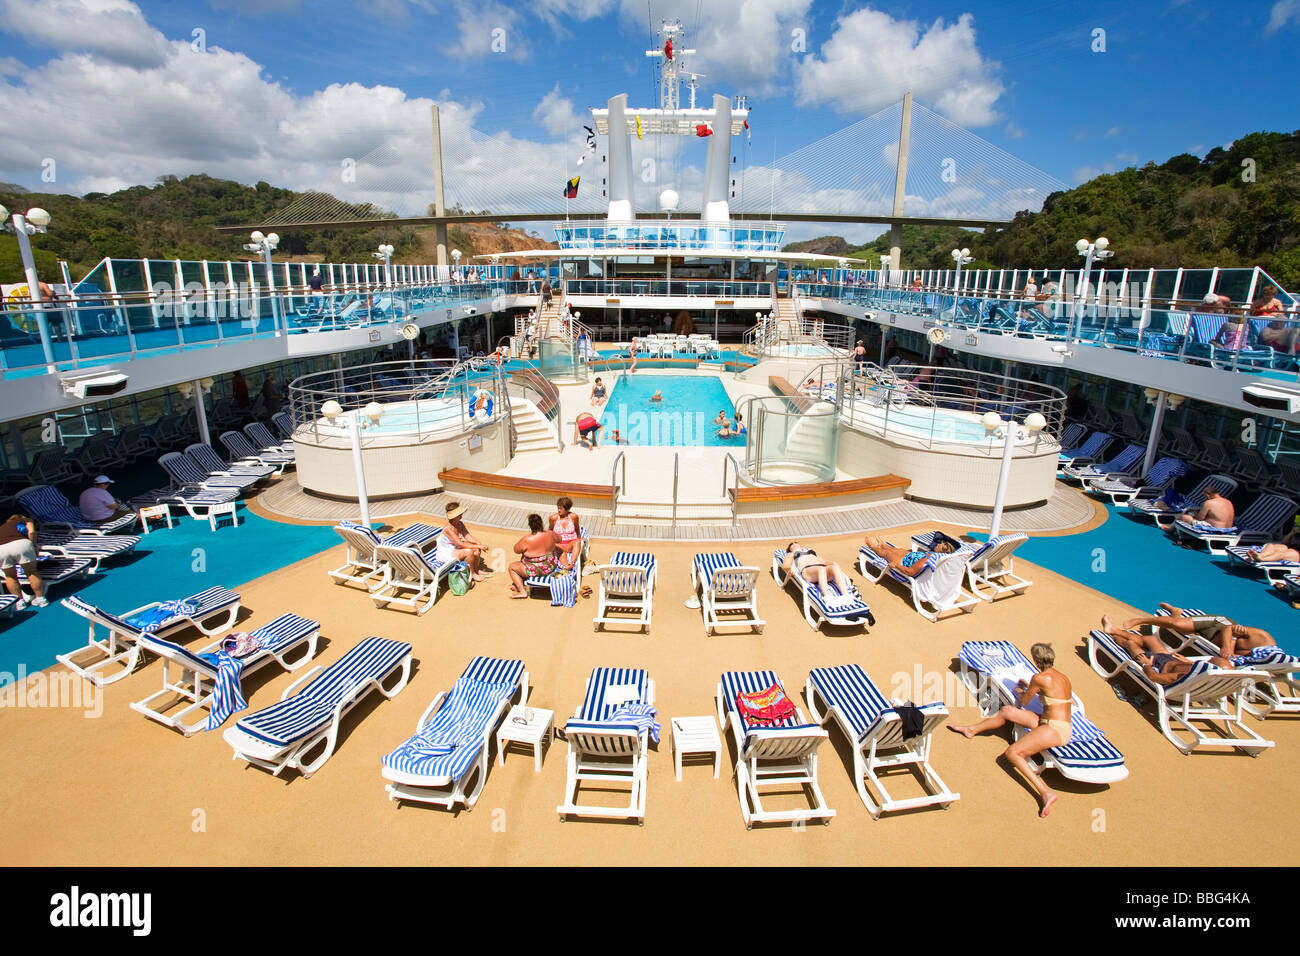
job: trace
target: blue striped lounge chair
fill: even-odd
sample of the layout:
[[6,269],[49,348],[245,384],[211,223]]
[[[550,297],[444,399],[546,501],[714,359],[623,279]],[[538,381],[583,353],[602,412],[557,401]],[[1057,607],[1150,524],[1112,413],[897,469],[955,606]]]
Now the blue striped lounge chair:
[[582,563],[589,545],[589,536],[585,527],[580,527],[579,531],[582,544],[575,557],[573,566],[569,573],[565,574],[538,576],[531,576],[525,579],[525,586],[530,589],[544,589],[551,595],[551,606],[560,606],[571,607],[575,606],[582,572]]
[[243,433],[231,429],[222,433],[219,437],[222,444],[233,457],[253,464],[260,468],[269,469],[269,474],[280,475],[291,462],[292,458],[281,453],[262,452],[253,445]]
[[[1140,518],[1153,520],[1158,527],[1167,530],[1174,523],[1179,512],[1171,510],[1167,507],[1162,499],[1139,499],[1129,502],[1129,511]],[[1185,496],[1192,509],[1199,508],[1204,501],[1206,488],[1214,486],[1222,496],[1229,497],[1237,490],[1238,482],[1229,476],[1221,474],[1212,474],[1205,477]]]
[[259,455],[267,456],[273,459],[279,457],[286,458],[291,462],[294,458],[295,454],[292,440],[281,440],[276,437],[268,426],[261,422],[252,422],[244,427],[244,433],[257,450]]
[[706,635],[710,635],[720,626],[736,626],[749,627],[761,635],[765,622],[758,616],[757,599],[757,582],[760,572],[756,566],[742,566],[733,552],[719,553],[699,553],[694,556],[691,571],[692,588],[698,594],[702,610]]
[[1066,426],[1062,431],[1058,439],[1058,443],[1062,449],[1076,447],[1084,438],[1087,432],[1087,427],[1081,423],[1077,422],[1073,422]]
[[42,527],[51,530],[74,531],[92,535],[107,535],[115,532],[132,530],[137,520],[135,514],[124,516],[98,525],[85,519],[77,508],[73,506],[59,489],[52,485],[34,485],[16,492],[15,499],[20,509],[38,521]]
[[[922,729],[919,735],[909,738],[904,735],[901,717],[862,668],[854,664],[812,669],[805,686],[805,696],[811,717],[822,726],[832,717],[849,742],[854,757],[853,774],[859,795],[874,819],[886,812],[936,805],[947,807],[961,797],[949,789],[930,764],[931,735],[949,715],[943,702],[921,705]],[[927,795],[900,799],[890,795],[879,772],[902,766],[915,767]]]
[[862,574],[874,583],[879,584],[886,574],[909,590],[915,610],[931,622],[937,622],[946,612],[958,610],[969,614],[981,599],[963,589],[962,582],[977,551],[975,546],[967,546],[948,554],[932,552],[925,558],[926,567],[913,578],[887,566],[887,560],[864,544],[859,551],[859,568]]
[[193,458],[180,452],[170,452],[159,457],[158,463],[172,480],[172,486],[180,490],[195,489],[231,494],[238,497],[251,485],[256,483],[258,479],[254,477],[213,476],[205,469],[201,468]]
[[343,565],[328,572],[336,584],[358,583],[370,589],[372,579],[383,575],[383,567],[376,554],[376,549],[382,545],[393,547],[415,547],[421,551],[437,538],[440,529],[426,524],[416,523],[383,539],[369,527],[353,521],[342,521],[333,529],[342,537],[347,547],[347,559]]
[[967,566],[969,587],[972,594],[990,603],[1005,594],[1021,594],[1031,586],[1033,582],[1014,573],[1013,552],[1029,538],[1024,532],[991,537],[985,545],[976,549]]
[[0,595],[0,616],[11,617],[20,599],[6,593]]
[[1261,545],[1247,546],[1236,545],[1225,548],[1231,566],[1250,570],[1262,574],[1270,585],[1277,586],[1289,575],[1300,572],[1300,562],[1284,560],[1266,561],[1255,560],[1252,556],[1258,553]]
[[293,426],[291,416],[286,412],[278,411],[271,415],[271,422],[275,429],[279,434],[282,440],[282,445],[292,447],[293,433]]
[[240,496],[240,491],[236,488],[227,489],[207,488],[197,484],[154,489],[140,494],[129,501],[128,506],[136,509],[150,505],[164,504],[183,508],[190,517],[199,521],[209,521],[212,508],[236,502]]
[[473,659],[449,692],[440,692],[418,720],[415,734],[382,759],[382,773],[390,800],[427,803],[453,809],[458,802],[470,811],[481,793],[489,768],[489,752],[492,734],[503,719],[513,698],[525,704],[528,693],[528,674],[522,661],[479,656]]
[[1125,476],[1131,476],[1134,469],[1140,467],[1145,450],[1143,446],[1138,444],[1129,444],[1108,461],[1100,462],[1081,457],[1061,469],[1060,479],[1068,483],[1083,484],[1090,479],[1115,479]]
[[[218,586],[197,593],[179,602],[154,602],[117,616],[78,598],[64,599],[61,605],[89,621],[88,645],[70,653],[56,656],[58,661],[82,677],[102,686],[124,678],[133,671],[142,654],[140,638],[149,632],[156,638],[167,638],[191,626],[210,637],[233,627],[240,609],[240,594]],[[73,658],[90,648],[104,659],[80,664]],[[97,625],[107,632],[103,639],[97,637]]]
[[[85,557],[65,557],[46,554],[38,554],[37,568],[39,576],[47,592],[50,588],[79,578],[89,573],[93,560]],[[15,572],[20,588],[29,586],[24,565],[16,565]]]
[[1062,450],[1058,455],[1058,469],[1062,469],[1078,460],[1094,460],[1104,453],[1113,440],[1112,436],[1108,433],[1103,431],[1095,431],[1080,445],[1076,447]]
[[[1040,770],[1053,768],[1065,778],[1086,784],[1107,785],[1122,781],[1129,775],[1124,756],[1086,715],[1082,701],[1074,694],[1071,699],[1072,738],[1065,746],[1052,748],[1032,758],[1030,762]],[[1014,644],[1004,641],[974,641],[964,643],[959,653],[959,676],[980,701],[981,712],[985,717],[994,714],[1004,705],[1019,706],[1017,681],[1031,679],[1037,670]],[[1031,701],[1031,708],[1041,713],[1041,700]],[[1017,739],[1027,731],[1018,725],[1014,730]]]
[[786,572],[783,567],[786,552],[778,549],[773,552],[772,575],[778,586],[784,588],[793,583],[801,594],[802,611],[806,621],[815,630],[820,630],[822,622],[839,626],[850,626],[875,625],[875,619],[869,608],[855,589],[843,594],[829,575],[827,583],[830,594],[823,594],[816,583],[808,581],[799,574]]
[[38,548],[42,552],[62,557],[78,559],[85,558],[91,561],[89,573],[96,574],[100,572],[103,562],[130,554],[142,539],[138,535],[91,535],[72,532],[50,531],[43,527],[38,531]]
[[375,556],[381,575],[379,581],[370,587],[370,595],[378,608],[395,606],[413,609],[419,617],[433,607],[441,584],[455,562],[439,563],[434,552],[426,552],[412,545],[392,545],[381,543],[375,547]]
[[[1094,670],[1107,681],[1124,673],[1156,701],[1158,725],[1162,735],[1186,755],[1202,749],[1238,749],[1256,756],[1264,749],[1273,747],[1275,742],[1265,739],[1245,724],[1243,704],[1255,683],[1269,677],[1264,671],[1239,668],[1232,670],[1220,669],[1208,660],[1198,660],[1189,673],[1173,684],[1163,685],[1150,680],[1135,659],[1111,636],[1099,630],[1091,630],[1087,644],[1089,661]],[[1216,735],[1212,736],[1198,723],[1215,729]]]
[[[837,812],[827,805],[818,781],[817,750],[830,735],[818,724],[808,722],[796,701],[795,714],[774,724],[753,725],[743,718],[737,706],[737,694],[761,692],[777,684],[784,693],[784,685],[773,671],[724,672],[717,686],[715,701],[719,723],[732,737],[737,756],[736,777],[741,811],[747,830],[755,823],[822,821],[827,824]],[[801,789],[811,805],[806,808],[767,809],[762,804],[762,788],[775,788],[776,792],[788,793],[794,789]]]
[[[556,808],[561,820],[575,816],[644,820],[646,803],[647,753],[652,732],[657,740],[658,726],[653,719],[655,686],[647,671],[641,669],[597,667],[586,680],[583,700],[564,728],[568,746],[564,802]],[[580,791],[585,782],[594,783],[597,790],[607,793],[622,785],[628,788],[628,802],[624,807],[583,803]],[[621,713],[625,708],[634,712],[625,716]]]
[[1176,538],[1204,544],[1210,554],[1224,556],[1228,547],[1243,544],[1263,543],[1272,540],[1280,527],[1295,515],[1297,508],[1296,502],[1289,498],[1274,494],[1265,494],[1260,496],[1236,518],[1235,526],[1225,529],[1216,528],[1199,522],[1190,525],[1176,520],[1171,526],[1175,533]]
[[[224,638],[197,652],[193,652],[169,640],[143,633],[138,640],[141,650],[159,656],[163,662],[162,688],[141,700],[130,704],[131,709],[180,732],[187,738],[202,729],[214,729],[209,718],[216,712],[216,724],[224,718],[216,691],[222,682],[219,665],[205,655],[214,655],[221,649]],[[261,648],[240,659],[242,669],[239,679],[272,661],[291,672],[299,669],[315,656],[320,630],[320,623],[287,612],[266,625],[251,632],[250,636],[262,641]],[[306,651],[290,663],[288,655],[304,644]],[[171,666],[176,665],[179,674],[173,678]]]
[[208,487],[222,487],[248,489],[268,478],[273,470],[259,465],[231,465],[219,457],[211,446],[201,443],[187,445],[182,455],[193,463],[199,474],[201,483]]
[[[343,717],[373,690],[391,700],[409,681],[413,652],[410,644],[372,636],[361,641],[331,666],[315,666],[286,689],[280,701],[243,718],[223,733],[223,739],[233,747],[235,759],[242,759],[277,776],[287,769],[295,769],[308,779],[334,754]],[[390,687],[383,683],[397,674]]]
[[657,563],[652,553],[620,552],[613,553],[608,563],[601,565],[597,613],[593,620],[594,629],[599,632],[603,625],[636,623],[639,632],[643,628],[648,634],[652,618],[654,589],[657,581]]
[[1117,507],[1124,507],[1138,499],[1150,500],[1160,498],[1174,482],[1185,474],[1188,464],[1178,457],[1164,457],[1155,462],[1148,474],[1139,478],[1127,477],[1104,477],[1087,479],[1084,483],[1087,494],[1107,498]]

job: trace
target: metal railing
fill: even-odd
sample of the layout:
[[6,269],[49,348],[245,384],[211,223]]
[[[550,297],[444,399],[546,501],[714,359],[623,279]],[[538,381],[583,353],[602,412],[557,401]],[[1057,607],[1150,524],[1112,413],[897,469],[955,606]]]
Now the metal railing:
[[[773,283],[764,281],[713,279],[651,279],[590,278],[566,280],[569,295],[598,296],[665,296],[734,299],[751,299],[769,302],[773,299]],[[759,303],[745,303],[752,306]]]
[[676,528],[678,501],[679,471],[679,463],[680,453],[674,452],[673,480],[672,503],[671,527]]
[[[729,452],[724,455],[722,474],[722,493],[724,497],[729,497],[731,506],[732,527],[736,526],[738,509],[738,496],[740,473],[740,466],[733,454]],[[733,485],[729,488],[727,482],[728,462],[734,474]]]
[[774,252],[780,250],[785,230],[784,223],[740,223],[718,225],[690,219],[664,219],[617,223],[559,221],[554,223],[554,234],[561,249],[601,250],[622,249],[705,252],[709,250],[730,252],[737,251]]
[[[617,515],[617,504],[620,488],[626,488],[626,462],[625,453],[620,450],[614,461],[611,472],[611,520]],[[622,468],[622,481],[620,486],[618,471],[621,464]]]

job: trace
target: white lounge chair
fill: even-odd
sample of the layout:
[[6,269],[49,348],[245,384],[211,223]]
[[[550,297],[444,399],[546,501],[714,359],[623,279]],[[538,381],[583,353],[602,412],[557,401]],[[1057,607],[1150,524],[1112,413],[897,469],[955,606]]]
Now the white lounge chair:
[[[653,607],[653,594],[657,579],[657,565],[654,555],[649,553],[616,552],[606,564],[601,565],[597,613],[593,621],[594,629],[600,632],[602,625],[636,623],[639,632],[642,628],[648,633],[651,623]],[[617,612],[620,616],[613,616],[610,612]]]
[[58,530],[93,535],[107,535],[120,531],[127,531],[133,528],[137,519],[133,513],[98,525],[86,520],[57,487],[45,484],[30,486],[20,490],[14,496],[19,509],[37,520],[44,530],[54,531]]
[[[1168,530],[1181,512],[1168,509],[1162,498],[1133,500],[1129,504],[1129,512],[1142,518],[1151,518],[1160,528]],[[1230,497],[1237,489],[1238,483],[1234,478],[1220,474],[1211,474],[1202,479],[1185,497],[1193,510],[1200,507],[1204,501],[1206,489],[1213,486],[1225,497]]]
[[96,574],[101,572],[103,562],[130,554],[141,540],[140,536],[120,534],[108,535],[96,535],[77,532],[50,531],[45,527],[41,527],[38,532],[37,548],[41,552],[72,559],[86,559],[90,561],[89,573]]
[[802,613],[810,627],[818,631],[823,622],[839,626],[850,626],[875,625],[875,619],[869,607],[855,591],[841,592],[833,579],[828,575],[829,594],[823,594],[816,583],[807,581],[800,573],[787,573],[782,567],[786,552],[781,550],[774,550],[771,575],[781,588],[793,583],[801,594]]
[[1230,564],[1235,567],[1252,569],[1262,574],[1270,585],[1278,586],[1288,575],[1300,572],[1300,562],[1283,560],[1265,561],[1252,560],[1249,555],[1257,553],[1262,545],[1247,546],[1235,545],[1227,547],[1225,551],[1230,560]]
[[193,443],[185,447],[185,454],[193,459],[202,469],[206,469],[210,476],[231,476],[239,478],[252,478],[256,481],[261,481],[277,473],[275,468],[265,465],[254,459],[240,460],[229,462],[222,458],[211,445],[204,443]]
[[968,547],[946,554],[931,552],[925,559],[926,567],[913,578],[890,568],[884,558],[863,544],[859,552],[859,568],[862,574],[876,584],[888,573],[891,578],[908,588],[915,610],[928,620],[936,623],[945,612],[958,610],[969,614],[980,602],[980,598],[967,592],[962,586],[970,562],[976,554],[976,548]]
[[[564,803],[556,807],[562,821],[569,815],[645,820],[647,773],[646,760],[653,718],[646,715],[654,703],[654,682],[643,669],[613,668],[596,668],[587,679],[582,702],[566,725],[564,733],[568,746]],[[601,791],[608,791],[615,785],[628,787],[628,803],[621,807],[580,802],[580,790],[585,782],[594,782]],[[618,711],[627,706],[642,712],[638,720],[620,720]]]
[[551,606],[575,607],[582,574],[582,564],[589,545],[588,533],[585,527],[580,529],[581,546],[574,558],[574,563],[568,573],[559,573],[548,575],[534,575],[525,579],[525,586],[530,589],[544,589],[551,595]]
[[378,608],[394,605],[415,609],[418,617],[428,611],[436,602],[439,586],[455,562],[440,564],[433,553],[427,553],[414,546],[392,546],[381,544],[375,548],[375,557],[380,566],[382,577],[369,591]]
[[[1029,759],[1039,770],[1052,768],[1068,779],[1088,784],[1109,785],[1126,779],[1129,774],[1123,755],[1086,716],[1083,703],[1076,694],[1071,697],[1072,738],[1067,745],[1050,749]],[[1036,669],[1013,643],[1002,641],[978,641],[964,643],[959,654],[960,669],[959,676],[977,697],[983,716],[990,716],[1006,705],[1019,706],[1019,699],[1015,689],[1018,681],[1031,679]],[[1041,715],[1041,701],[1035,698],[1030,707]],[[1014,729],[1016,740],[1028,730],[1017,725]]]
[[[67,557],[39,554],[37,565],[39,576],[48,594],[50,588],[81,577],[89,573],[93,562],[90,558],[78,557]],[[17,565],[14,570],[20,588],[29,585],[24,565]]]
[[1142,477],[1090,478],[1084,482],[1087,494],[1107,498],[1117,507],[1128,507],[1133,500],[1153,500],[1161,497],[1177,478],[1185,474],[1188,465],[1182,458],[1164,457],[1155,462],[1148,474]]
[[[56,655],[57,660],[82,677],[100,686],[116,682],[133,672],[143,650],[139,639],[147,633],[159,638],[167,638],[191,626],[208,636],[214,636],[233,627],[240,609],[240,594],[218,586],[197,593],[178,602],[153,602],[120,615],[114,615],[76,597],[64,599],[60,604],[89,621],[88,645],[68,654]],[[104,658],[85,665],[72,659],[87,649],[93,649]],[[108,632],[102,640],[96,636],[97,624]],[[106,669],[117,667],[115,671],[105,674]],[[209,623],[215,620],[220,621],[214,626]]]
[[358,583],[370,590],[372,580],[383,575],[383,566],[376,554],[376,549],[382,545],[393,547],[413,547],[422,550],[440,534],[439,528],[420,523],[414,524],[383,539],[369,527],[352,521],[342,521],[334,529],[343,539],[347,546],[347,560],[343,565],[328,572],[336,584]]
[[220,440],[232,456],[256,463],[261,467],[269,468],[273,474],[280,475],[293,461],[292,457],[278,452],[264,452],[253,445],[243,433],[231,429],[219,435]]
[[231,491],[242,493],[261,481],[261,477],[253,475],[235,475],[211,471],[204,466],[200,465],[197,459],[188,453],[171,452],[159,457],[159,464],[178,486],[198,486],[206,490]]
[[[827,825],[836,812],[827,805],[818,782],[817,750],[830,735],[817,724],[808,723],[796,703],[795,715],[773,725],[748,724],[741,716],[736,702],[738,694],[761,692],[777,684],[784,693],[784,687],[773,671],[725,672],[716,688],[716,703],[719,725],[731,735],[736,749],[736,780],[742,815],[747,829],[757,822],[801,822],[818,819]],[[775,809],[763,808],[761,788],[774,788],[788,793],[792,787],[800,788],[811,806],[805,808]]]
[[[343,716],[373,689],[390,699],[403,689],[409,680],[412,660],[410,644],[368,636],[327,669],[317,665],[283,691],[281,701],[244,718],[223,733],[223,739],[234,748],[234,757],[271,771],[276,777],[286,769],[298,769],[306,779],[315,773],[334,752]],[[390,687],[384,687],[384,681],[398,673],[398,680]],[[318,756],[308,756],[320,748]]]
[[991,602],[1005,594],[1021,594],[1031,586],[1033,582],[1014,574],[1013,552],[1029,538],[1024,532],[993,537],[981,548],[976,549],[968,565],[968,581],[971,593],[985,601]]
[[[1162,734],[1186,755],[1200,749],[1239,749],[1256,756],[1264,749],[1274,747],[1274,742],[1263,738],[1243,722],[1243,703],[1253,684],[1269,677],[1263,671],[1243,669],[1222,670],[1207,660],[1197,661],[1190,672],[1174,684],[1162,685],[1151,681],[1130,654],[1109,635],[1099,630],[1091,630],[1088,640],[1088,656],[1093,669],[1105,679],[1110,680],[1123,672],[1156,700],[1158,725]],[[1217,724],[1223,735],[1211,736],[1195,723]],[[1109,667],[1102,662],[1102,657],[1110,661]]]
[[415,734],[382,759],[382,776],[390,782],[385,788],[390,800],[426,803],[453,809],[457,803],[471,811],[484,786],[489,766],[489,751],[493,732],[505,716],[511,700],[517,697],[521,704],[528,700],[528,674],[521,660],[506,660],[480,656],[473,659],[449,692],[440,692],[418,720]]
[[1145,450],[1143,446],[1138,444],[1129,444],[1111,459],[1104,462],[1095,462],[1090,459],[1078,458],[1071,464],[1063,467],[1060,472],[1061,479],[1067,482],[1082,485],[1091,480],[1112,480],[1132,475],[1133,470],[1140,467]]
[[1085,462],[1091,462],[1103,453],[1113,440],[1112,436],[1108,433],[1100,431],[1095,431],[1078,447],[1062,450],[1058,455],[1058,472],[1078,461],[1081,464]]
[[[706,633],[711,635],[719,626],[736,626],[749,627],[761,635],[765,622],[758,616],[757,599],[757,581],[760,573],[757,567],[741,565],[732,552],[720,553],[699,553],[694,556],[691,571],[692,588],[699,595]],[[737,618],[733,615],[746,615]]]
[[[805,694],[810,714],[817,723],[824,725],[832,717],[844,734],[853,752],[853,772],[856,787],[864,804],[875,820],[884,812],[936,805],[946,808],[961,797],[949,789],[930,764],[931,735],[949,715],[943,703],[921,705],[922,731],[911,738],[905,737],[901,717],[858,664],[812,669],[806,683]],[[897,767],[914,767],[926,792],[925,796],[898,799],[890,795],[879,772]]]
[[1265,494],[1260,496],[1236,518],[1235,526],[1225,529],[1215,528],[1204,523],[1188,524],[1175,520],[1171,526],[1177,539],[1199,542],[1205,545],[1210,554],[1224,555],[1228,547],[1241,544],[1263,543],[1275,539],[1274,535],[1282,525],[1290,520],[1297,510],[1296,502],[1281,495]]
[[[141,700],[130,704],[131,709],[180,732],[187,737],[205,728],[215,705],[214,692],[221,680],[218,664],[201,656],[215,653],[221,648],[224,638],[198,652],[192,652],[166,639],[142,633],[137,642],[142,650],[159,656],[163,662],[162,688]],[[316,653],[320,628],[319,623],[287,612],[264,626],[251,631],[249,636],[262,640],[262,648],[241,659],[242,667],[241,678],[273,660],[290,673],[305,665]],[[287,655],[305,644],[306,651],[290,663]],[[179,670],[179,677],[173,678],[170,667],[174,664]],[[190,716],[198,714],[200,719],[189,722]],[[173,710],[179,703],[185,705],[179,710]]]

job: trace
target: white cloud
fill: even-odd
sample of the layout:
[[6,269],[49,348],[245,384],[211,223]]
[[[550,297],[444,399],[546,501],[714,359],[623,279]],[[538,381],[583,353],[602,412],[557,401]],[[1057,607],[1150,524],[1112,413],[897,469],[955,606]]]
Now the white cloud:
[[1025,130],[1013,122],[1009,121],[1005,127],[1005,132],[1009,139],[1019,139],[1025,136]]
[[1125,166],[1130,166],[1134,165],[1138,162],[1139,158],[1136,154],[1128,152],[1119,152],[1115,157],[1119,162]]
[[16,76],[20,75],[26,70],[26,66],[22,62],[15,58],[11,57],[0,57],[0,76]]
[[300,9],[302,0],[209,0],[212,7],[217,10],[230,11],[243,15],[258,17],[280,12]]
[[139,7],[127,0],[0,0],[0,17],[6,32],[17,34],[29,43],[62,51],[92,52],[101,58],[138,67],[155,67],[161,65],[168,55],[168,41],[160,32],[147,24]]
[[[502,55],[510,59],[523,61],[529,57],[531,49],[527,30],[522,27],[520,13],[510,6],[491,0],[455,0],[455,14],[459,35],[454,42],[441,45],[440,51],[460,59],[473,59],[491,55]],[[448,19],[444,13],[443,22]]]
[[1119,135],[1122,131],[1122,127],[1117,125],[1109,128],[1104,134],[1104,138],[1112,138]]
[[545,95],[534,110],[533,115],[549,133],[555,136],[572,136],[583,124],[575,110],[573,101],[561,95],[559,82],[556,86]]
[[916,21],[896,20],[882,12],[867,7],[838,18],[830,39],[795,68],[797,100],[800,105],[829,103],[842,113],[868,115],[899,100],[909,90],[953,121],[964,126],[986,126],[998,120],[994,105],[1005,89],[997,77],[999,65],[985,59],[977,49],[973,17],[967,13],[949,25],[938,19],[926,28]]
[[[695,48],[699,53],[687,62],[690,69],[708,75],[704,83],[712,90],[727,90],[757,96],[771,95],[780,89],[793,56],[794,29],[809,30],[808,13],[813,0],[674,0],[653,0],[649,18],[657,31],[661,20],[676,17],[681,19],[687,31],[685,44],[674,44],[680,48]],[[626,23],[644,33],[647,26],[647,0],[621,0],[621,16]]]
[[1103,170],[1091,165],[1085,165],[1076,169],[1072,174],[1072,180],[1076,185],[1084,183],[1095,178],[1101,174]]
[[1265,33],[1274,33],[1292,20],[1300,21],[1300,0],[1279,0],[1271,7],[1269,20],[1265,29]]

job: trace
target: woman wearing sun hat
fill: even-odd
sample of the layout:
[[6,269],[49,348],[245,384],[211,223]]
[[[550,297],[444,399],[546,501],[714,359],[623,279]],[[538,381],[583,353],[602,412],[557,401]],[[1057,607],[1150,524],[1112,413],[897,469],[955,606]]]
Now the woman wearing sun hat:
[[482,557],[487,548],[470,533],[462,519],[466,509],[457,502],[451,502],[446,507],[447,525],[437,540],[435,558],[441,566],[453,561],[464,560],[469,567],[474,581],[479,582],[485,579]]

